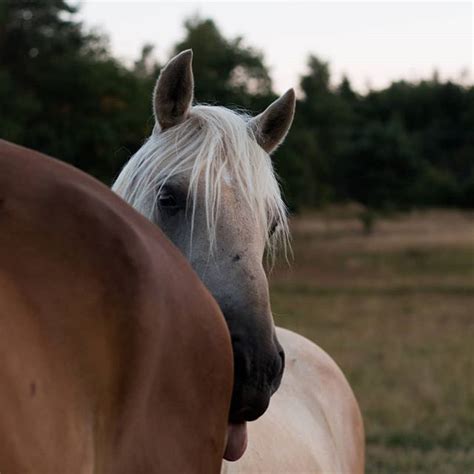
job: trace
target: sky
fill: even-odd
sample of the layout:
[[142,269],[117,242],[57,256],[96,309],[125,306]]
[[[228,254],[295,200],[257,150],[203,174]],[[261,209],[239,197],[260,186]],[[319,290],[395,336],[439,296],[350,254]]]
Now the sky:
[[276,91],[281,93],[289,88],[298,86],[300,76],[305,73],[308,54],[313,54],[330,63],[333,80],[336,84],[345,73],[349,77],[354,87],[362,92],[370,88],[383,88],[392,81],[401,79],[416,80],[432,77],[435,68],[442,79],[454,79],[472,84],[474,80],[473,54],[474,46],[473,28],[474,12],[473,2],[437,1],[371,1],[279,2],[271,1],[253,2],[245,1],[183,2],[95,0],[82,0],[79,15],[87,27],[98,28],[109,36],[113,54],[129,63],[138,57],[143,44],[150,43],[155,46],[155,55],[162,63],[169,58],[174,44],[184,37],[183,20],[197,14],[204,18],[212,18],[226,38],[243,37],[246,44],[262,51]]

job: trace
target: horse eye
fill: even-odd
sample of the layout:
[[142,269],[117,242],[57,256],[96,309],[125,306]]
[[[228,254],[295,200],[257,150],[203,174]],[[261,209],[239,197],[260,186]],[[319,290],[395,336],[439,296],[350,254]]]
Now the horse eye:
[[157,202],[157,207],[159,211],[161,210],[162,214],[166,214],[170,216],[173,216],[177,214],[186,207],[186,195],[178,188],[167,185],[162,187],[159,191]]
[[169,193],[165,193],[159,196],[159,204],[161,207],[168,208],[173,208],[177,206],[177,202],[175,196]]

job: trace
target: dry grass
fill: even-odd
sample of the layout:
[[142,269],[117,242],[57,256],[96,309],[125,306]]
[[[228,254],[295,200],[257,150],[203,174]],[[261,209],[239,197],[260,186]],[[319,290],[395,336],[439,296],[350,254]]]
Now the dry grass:
[[272,297],[277,323],[295,330],[317,342],[334,357],[349,379],[363,411],[367,436],[367,471],[374,473],[474,473],[474,214],[442,211],[414,213],[378,222],[373,236],[364,236],[359,222],[348,212],[338,211],[293,219],[293,230],[295,258],[291,268],[281,265],[272,274]]

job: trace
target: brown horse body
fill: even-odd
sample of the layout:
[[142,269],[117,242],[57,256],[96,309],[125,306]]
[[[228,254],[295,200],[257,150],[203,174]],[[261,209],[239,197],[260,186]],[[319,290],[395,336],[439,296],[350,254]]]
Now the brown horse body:
[[0,472],[7,474],[46,473],[113,473],[218,472],[221,464],[232,386],[232,355],[228,331],[217,305],[181,255],[159,230],[95,180],[68,166],[31,151],[0,140]]

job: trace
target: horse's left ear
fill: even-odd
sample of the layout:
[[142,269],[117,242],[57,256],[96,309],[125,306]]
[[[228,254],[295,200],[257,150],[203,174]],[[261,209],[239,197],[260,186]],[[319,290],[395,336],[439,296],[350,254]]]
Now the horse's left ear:
[[193,96],[194,82],[192,68],[192,50],[189,49],[182,52],[170,60],[161,72],[156,85],[153,98],[154,111],[156,120],[162,130],[164,130],[184,122],[188,116],[192,104]]
[[290,89],[283,95],[275,101],[262,113],[250,120],[249,124],[253,131],[258,144],[268,153],[272,153],[283,141],[292,123],[295,110],[296,99],[294,90]]

